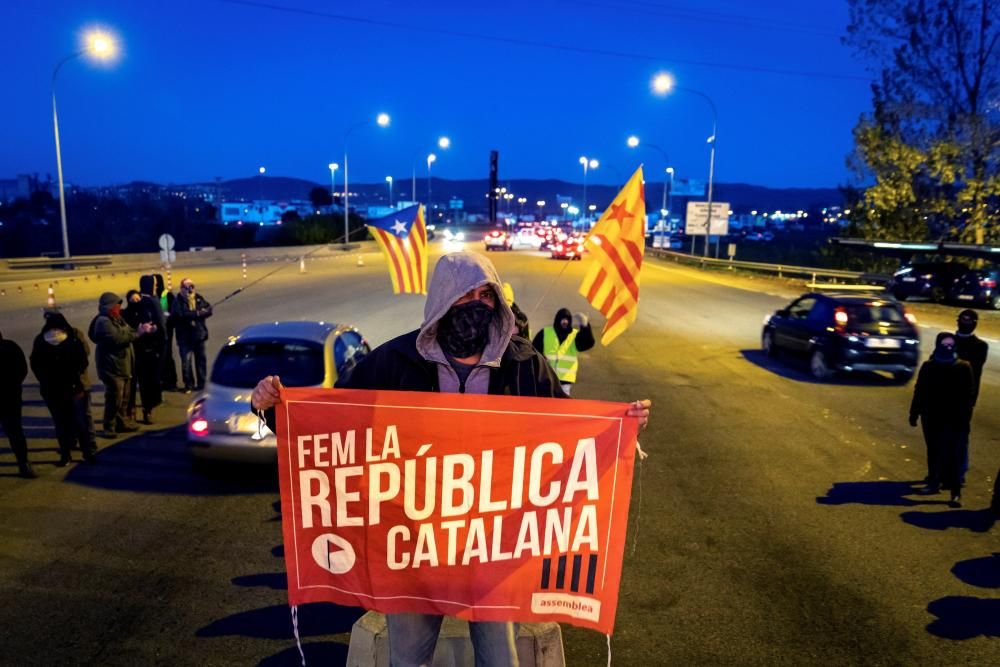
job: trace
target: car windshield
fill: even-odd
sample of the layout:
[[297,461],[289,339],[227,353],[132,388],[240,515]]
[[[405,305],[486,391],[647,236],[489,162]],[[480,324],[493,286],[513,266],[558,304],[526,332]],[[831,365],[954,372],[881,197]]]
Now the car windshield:
[[860,304],[848,304],[844,307],[847,313],[849,322],[856,324],[869,324],[881,322],[898,323],[904,321],[904,315],[901,309],[896,305],[879,302],[871,302]]
[[322,384],[324,377],[324,365],[322,347],[318,344],[306,341],[245,341],[223,347],[214,363],[211,380],[214,384],[237,388],[253,388],[261,378],[271,375],[279,375],[284,386],[312,386]]

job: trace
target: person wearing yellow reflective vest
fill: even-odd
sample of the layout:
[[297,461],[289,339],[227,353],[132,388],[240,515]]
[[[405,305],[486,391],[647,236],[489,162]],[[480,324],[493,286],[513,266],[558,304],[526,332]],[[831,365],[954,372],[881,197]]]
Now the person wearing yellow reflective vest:
[[560,308],[557,313],[552,326],[545,327],[533,338],[533,346],[544,355],[555,371],[565,393],[569,396],[573,385],[576,381],[579,365],[578,353],[591,349],[595,343],[594,337],[586,315],[582,313],[573,314],[566,308]]

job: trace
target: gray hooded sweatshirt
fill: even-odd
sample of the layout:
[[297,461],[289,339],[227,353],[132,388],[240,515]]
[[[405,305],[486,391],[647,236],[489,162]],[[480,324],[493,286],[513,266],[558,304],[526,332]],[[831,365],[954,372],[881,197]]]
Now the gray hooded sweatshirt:
[[459,378],[436,338],[438,323],[456,301],[470,291],[489,284],[496,294],[494,313],[487,344],[480,361],[471,372],[465,383],[465,393],[488,394],[490,368],[499,367],[501,358],[509,343],[515,328],[515,316],[503,297],[503,288],[497,272],[491,261],[482,255],[470,252],[457,252],[442,256],[437,263],[428,288],[428,294],[424,311],[424,321],[420,328],[416,343],[417,350],[423,358],[437,364],[439,385],[442,392],[458,392],[460,388]]

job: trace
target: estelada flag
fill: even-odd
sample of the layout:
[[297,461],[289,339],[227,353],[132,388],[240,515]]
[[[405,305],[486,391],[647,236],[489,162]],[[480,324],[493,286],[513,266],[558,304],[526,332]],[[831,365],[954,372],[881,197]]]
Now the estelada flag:
[[638,420],[627,416],[628,404],[595,401],[413,392],[286,388],[276,414],[282,520],[290,605],[326,601],[388,613],[414,612],[449,615],[477,621],[560,621],[611,634],[615,618],[626,533]]
[[638,311],[640,273],[644,251],[646,216],[642,169],[641,165],[595,224],[585,242],[592,261],[579,290],[591,305],[605,315],[606,321],[601,338],[602,345],[607,346],[636,320]]
[[395,294],[404,293],[426,294],[427,258],[427,237],[422,205],[418,204],[395,212],[391,215],[379,219],[368,221],[369,230],[379,245],[386,259]]

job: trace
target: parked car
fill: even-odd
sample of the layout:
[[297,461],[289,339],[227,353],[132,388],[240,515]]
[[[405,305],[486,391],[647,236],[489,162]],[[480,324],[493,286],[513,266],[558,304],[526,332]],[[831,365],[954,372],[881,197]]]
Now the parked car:
[[227,341],[216,358],[205,390],[194,399],[188,409],[188,438],[192,454],[197,459],[228,460],[250,462],[274,462],[276,457],[276,437],[250,410],[250,395],[259,380],[269,375],[278,375],[286,387],[332,387],[338,378],[347,375],[371,349],[357,328],[333,323],[297,321],[257,324],[246,327]]
[[818,380],[830,379],[836,372],[879,371],[891,373],[896,380],[904,383],[910,380],[919,362],[919,335],[915,317],[896,301],[868,295],[807,293],[765,319],[762,334],[762,349],[771,357],[781,351],[807,358],[811,375]]
[[497,250],[511,250],[513,245],[513,237],[504,230],[495,229],[484,235],[485,251]]
[[986,307],[996,310],[1000,310],[1000,292],[997,288],[1000,281],[1000,266],[993,266],[981,269],[971,269],[962,276],[953,284],[949,293],[949,300],[955,302]]
[[893,295],[896,299],[902,301],[915,296],[927,298],[935,302],[943,302],[946,298],[955,281],[962,277],[969,269],[964,263],[938,261],[907,264],[894,273],[886,287],[886,291]]

